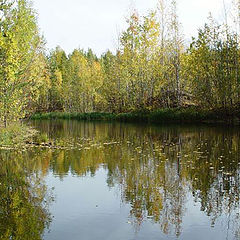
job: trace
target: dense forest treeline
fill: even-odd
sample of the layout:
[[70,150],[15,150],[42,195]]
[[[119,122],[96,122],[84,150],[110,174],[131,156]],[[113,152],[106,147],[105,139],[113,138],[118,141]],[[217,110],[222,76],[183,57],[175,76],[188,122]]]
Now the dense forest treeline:
[[238,112],[240,100],[240,51],[239,47],[240,25],[240,1],[236,0],[232,5],[231,14],[226,12],[224,22],[219,25],[210,15],[207,23],[198,32],[198,36],[192,40],[189,46],[185,43],[177,13],[177,1],[158,0],[157,8],[151,11],[145,16],[141,16],[134,10],[127,20],[128,28],[119,35],[119,45],[115,53],[107,51],[98,58],[91,49],[85,51],[81,49],[76,49],[68,55],[64,50],[59,47],[46,54],[44,39],[39,32],[36,15],[28,0],[0,0],[0,116],[6,127],[8,121],[25,117],[37,112],[48,112],[59,111],[71,113],[106,112],[117,113],[148,110],[153,111],[159,109],[185,108],[190,106],[206,110],[219,110],[227,112]]

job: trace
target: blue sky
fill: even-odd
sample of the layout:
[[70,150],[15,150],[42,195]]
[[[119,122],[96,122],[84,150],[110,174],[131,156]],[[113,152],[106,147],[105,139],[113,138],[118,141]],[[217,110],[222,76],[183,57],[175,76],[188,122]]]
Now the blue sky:
[[[157,0],[98,0],[32,0],[34,8],[38,11],[39,24],[47,42],[47,47],[50,49],[60,45],[68,53],[78,47],[86,49],[90,47],[99,55],[109,49],[114,50],[117,44],[117,39],[118,33],[122,31],[126,27],[125,20],[131,10],[134,6],[142,15],[157,5]],[[211,11],[214,17],[221,19],[223,16],[223,0],[178,0],[178,12],[183,28],[183,32],[186,39],[190,39],[191,35],[196,35],[197,29],[203,25]],[[232,0],[225,0],[227,6]]]

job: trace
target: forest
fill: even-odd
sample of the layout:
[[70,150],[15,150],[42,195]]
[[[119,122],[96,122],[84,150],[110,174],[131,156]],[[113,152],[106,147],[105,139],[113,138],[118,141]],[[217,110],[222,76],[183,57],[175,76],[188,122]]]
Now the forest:
[[177,1],[158,0],[157,7],[144,16],[140,16],[135,9],[126,20],[128,27],[119,36],[119,43],[115,52],[107,51],[98,57],[92,50],[76,49],[69,55],[59,46],[49,52],[46,49],[46,42],[39,29],[37,18],[37,14],[28,0],[0,0],[0,117],[2,124],[6,127],[9,122],[29,117],[37,113],[59,112],[64,113],[111,113],[115,114],[139,112],[153,112],[162,109],[166,110],[179,109],[194,109],[194,111],[221,112],[239,117],[240,86],[240,0],[235,0],[232,4],[230,13],[226,11],[221,24],[210,15],[205,24],[198,31],[198,36],[187,42],[183,35],[183,30],[177,12]]
[[[240,131],[240,0],[232,0],[231,6],[223,9],[222,19],[216,19],[210,14],[195,36],[190,38],[186,37],[178,12],[179,0],[156,0],[156,7],[143,16],[136,10],[132,10],[126,19],[126,27],[118,36],[118,44],[115,50],[107,50],[98,56],[93,49],[76,48],[69,53],[58,45],[52,50],[47,50],[47,40],[41,32],[38,21],[38,15],[31,0],[0,0],[0,227],[0,240],[16,240],[91,239],[199,239],[240,239]],[[109,120],[105,121],[63,121],[60,119],[95,120]],[[34,121],[44,119],[56,119],[56,121]],[[68,5],[63,1],[55,0],[59,4]],[[144,121],[159,124],[142,124]],[[219,0],[219,4],[223,4],[225,0]]]

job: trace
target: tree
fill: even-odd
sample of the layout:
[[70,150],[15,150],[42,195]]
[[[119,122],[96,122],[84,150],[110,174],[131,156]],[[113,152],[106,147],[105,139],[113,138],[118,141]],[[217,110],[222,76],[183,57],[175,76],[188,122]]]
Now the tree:
[[1,1],[1,19],[0,46],[0,62],[1,66],[0,71],[0,117],[4,122],[5,128],[9,120],[17,120],[25,115],[28,104],[33,98],[38,98],[38,90],[44,81],[43,71],[45,67],[40,56],[44,53],[43,47],[44,43],[42,38],[39,33],[35,14],[29,3],[25,0],[19,0],[14,4],[10,4],[10,1]]
[[189,49],[188,62],[185,67],[188,69],[188,73],[186,77],[191,85],[191,89],[199,104],[209,109],[218,109],[218,108],[226,110],[237,106],[239,102],[239,56],[239,47],[236,34],[230,32],[226,25],[218,25],[210,18],[210,24],[206,24],[204,28],[199,31],[198,38],[193,40]]
[[50,73],[50,79],[51,85],[49,93],[49,110],[51,111],[62,110],[64,107],[64,100],[63,102],[64,94],[64,88],[67,87],[68,82],[67,81],[67,77],[69,69],[68,68],[68,59],[64,50],[63,50],[58,46],[56,49],[51,52],[49,57],[48,58]]

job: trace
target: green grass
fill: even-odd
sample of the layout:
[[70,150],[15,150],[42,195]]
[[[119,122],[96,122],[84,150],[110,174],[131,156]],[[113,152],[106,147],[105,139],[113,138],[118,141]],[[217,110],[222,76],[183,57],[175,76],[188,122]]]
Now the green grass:
[[36,134],[33,139],[34,142],[37,143],[46,143],[50,141],[47,134],[45,133],[38,133],[40,134]]
[[116,113],[101,113],[97,112],[91,113],[73,113],[55,112],[34,114],[31,118],[32,120],[51,119],[61,119],[84,120],[96,120],[113,121],[115,120],[125,122],[150,122],[154,123],[183,122],[191,123],[198,122],[232,122],[237,119],[235,115],[230,115],[224,112],[218,111],[206,111],[200,110],[196,108],[177,108],[175,109],[160,109],[152,112],[148,111],[143,111],[124,113],[114,114]]
[[23,144],[29,139],[36,135],[37,131],[23,124],[21,124],[17,122],[13,123],[11,123],[7,128],[1,127],[0,128],[0,146],[14,146]]
[[108,120],[113,119],[117,116],[115,114],[107,113],[73,113],[55,112],[49,112],[51,113],[46,113],[34,114],[30,119],[34,120],[49,119],[47,120],[54,119],[67,119],[84,120]]

